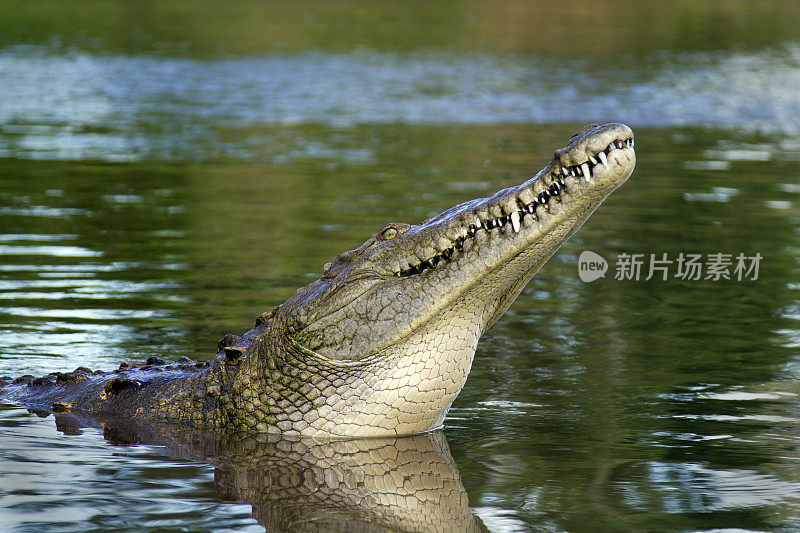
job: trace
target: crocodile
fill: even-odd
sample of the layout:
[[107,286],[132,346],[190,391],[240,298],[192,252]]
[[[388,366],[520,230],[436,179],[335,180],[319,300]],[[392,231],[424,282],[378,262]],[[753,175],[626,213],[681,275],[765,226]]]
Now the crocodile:
[[635,167],[634,133],[622,123],[584,126],[534,177],[489,196],[463,202],[417,225],[390,222],[358,248],[341,253],[324,266],[321,277],[301,289],[278,307],[257,317],[255,326],[244,334],[224,336],[212,361],[197,364],[187,361],[171,364],[153,356],[142,366],[125,363],[111,373],[83,368],[39,377],[25,376],[0,380],[0,399],[32,409],[125,417],[288,436],[341,437],[377,437],[419,434],[441,427],[448,409],[466,382],[479,338],[508,308],[535,273],[582,224],[611,192],[627,180]]

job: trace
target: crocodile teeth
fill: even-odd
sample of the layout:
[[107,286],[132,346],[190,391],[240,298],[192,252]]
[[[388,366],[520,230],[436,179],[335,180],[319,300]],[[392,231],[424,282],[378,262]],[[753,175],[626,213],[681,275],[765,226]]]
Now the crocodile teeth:
[[518,233],[520,229],[520,215],[518,211],[513,211],[515,212],[511,213],[510,218],[514,232]]
[[[536,188],[545,189],[535,195],[534,186],[524,190],[516,199],[517,210],[507,215],[502,214],[506,207],[502,207],[498,204],[490,206],[492,212],[483,212],[484,220],[475,213],[467,214],[462,221],[462,226],[456,230],[459,236],[452,241],[440,242],[437,249],[441,251],[417,264],[406,263],[395,274],[402,277],[418,274],[434,269],[439,265],[451,262],[457,251],[462,251],[465,246],[465,241],[484,231],[490,234],[498,235],[502,233],[509,234],[508,223],[515,234],[520,233],[525,216],[530,216],[532,221],[538,221],[540,217],[549,212],[552,198],[556,202],[562,201],[562,192],[566,193],[566,178],[571,177],[578,178],[582,177],[591,182],[593,177],[592,170],[599,164],[608,165],[608,155],[612,150],[633,147],[633,139],[612,141],[606,149],[588,157],[587,161],[579,165],[563,166],[559,161],[559,168],[538,181]],[[502,228],[501,232],[491,232],[496,228]],[[541,211],[537,211],[539,207],[543,207]]]

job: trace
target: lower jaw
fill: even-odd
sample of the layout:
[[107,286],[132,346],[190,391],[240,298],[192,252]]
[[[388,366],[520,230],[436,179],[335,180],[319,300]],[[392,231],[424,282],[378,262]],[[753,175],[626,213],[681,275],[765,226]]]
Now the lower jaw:
[[[495,308],[485,317],[486,323],[484,331],[502,315],[529,281],[572,235],[576,233],[597,207],[602,203],[603,195],[599,201],[593,201],[564,213],[569,207],[562,203],[558,204],[550,213],[548,218],[537,223],[532,221],[524,223],[520,234],[510,236],[502,234],[500,229],[495,229],[491,235],[486,235],[475,243],[484,246],[490,245],[491,241],[498,238],[525,239],[520,247],[511,250],[491,265],[484,264],[479,255],[474,261],[483,264],[484,271],[467,287],[461,290],[453,301],[463,297],[481,298],[487,302],[487,308]],[[539,230],[526,238],[523,232],[527,229]],[[479,293],[481,287],[492,288]],[[512,231],[509,226],[505,231]]]

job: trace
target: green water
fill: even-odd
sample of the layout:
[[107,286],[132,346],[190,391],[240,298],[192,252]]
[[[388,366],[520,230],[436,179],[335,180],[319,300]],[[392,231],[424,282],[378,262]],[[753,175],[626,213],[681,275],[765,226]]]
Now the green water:
[[[666,2],[452,3],[344,3],[85,2],[0,4],[0,375],[40,374],[83,366],[105,369],[148,357],[210,359],[221,336],[248,330],[254,319],[320,275],[322,265],[339,252],[357,246],[388,221],[418,222],[456,203],[493,192],[531,176],[585,122],[623,120],[635,129],[638,163],[634,174],[537,275],[507,314],[482,338],[468,382],[445,422],[444,434],[472,510],[491,531],[700,531],[731,527],[746,531],[800,531],[799,407],[800,339],[800,215],[800,12],[794,2]],[[98,428],[58,432],[53,421],[9,405],[0,410],[0,529],[18,531],[260,530],[253,501],[224,492],[213,462],[144,443],[124,446]],[[655,254],[675,261],[680,254],[761,254],[758,279],[702,280],[615,280],[615,260],[621,254]],[[606,277],[587,284],[578,278],[578,255],[589,249],[610,262]]]

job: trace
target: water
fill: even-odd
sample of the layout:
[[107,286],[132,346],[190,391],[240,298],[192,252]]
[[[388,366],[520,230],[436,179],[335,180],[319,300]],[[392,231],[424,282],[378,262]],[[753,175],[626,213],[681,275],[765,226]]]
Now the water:
[[[444,442],[417,441],[412,447],[442,449],[473,513],[492,531],[800,530],[800,474],[797,465],[800,284],[798,280],[800,164],[800,39],[794,2],[743,10],[727,3],[661,8],[574,1],[570,20],[546,6],[502,1],[490,13],[477,2],[416,7],[390,2],[372,6],[326,5],[315,10],[245,2],[224,10],[197,3],[194,9],[151,3],[18,4],[0,18],[0,375],[40,374],[83,366],[105,369],[149,357],[209,359],[221,335],[248,330],[254,318],[315,278],[332,255],[357,245],[389,220],[417,222],[451,205],[518,182],[540,167],[582,122],[624,120],[636,130],[638,163],[635,173],[538,274],[506,315],[482,338],[470,378],[445,423]],[[154,431],[114,424],[80,429],[9,405],[0,412],[0,530],[262,530],[284,506],[270,481],[240,472],[273,472],[276,453],[263,451],[268,463],[240,464],[241,449],[271,450],[269,443],[217,442],[179,446]],[[761,254],[758,280],[684,280],[673,277],[679,254]],[[619,254],[645,254],[644,279],[651,254],[672,260],[669,280],[615,280]],[[610,261],[605,278],[586,284],[577,277],[578,255],[588,249]]]
[[[346,129],[358,124],[402,123],[427,125],[576,122],[605,119],[610,108],[617,120],[644,126],[720,126],[797,136],[800,107],[800,45],[788,44],[774,50],[744,53],[686,52],[623,68],[610,65],[600,70],[584,60],[437,52],[403,54],[365,51],[335,54],[318,51],[253,57],[204,60],[139,56],[101,56],[75,51],[57,55],[39,47],[10,47],[0,52],[0,74],[5,80],[0,119],[4,129],[0,156],[121,161],[156,159],[201,160],[224,158],[251,159],[281,162],[307,156],[331,156],[349,161],[372,161],[376,155],[372,146],[339,148],[324,140],[307,146],[304,138],[286,138],[297,124],[319,123]],[[250,128],[254,130],[245,140],[226,142],[226,134]]]

